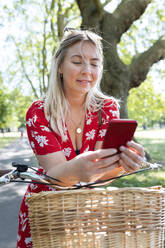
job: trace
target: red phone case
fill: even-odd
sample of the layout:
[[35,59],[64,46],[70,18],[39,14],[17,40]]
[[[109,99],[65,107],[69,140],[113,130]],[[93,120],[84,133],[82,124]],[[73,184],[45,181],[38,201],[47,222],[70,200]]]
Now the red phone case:
[[126,146],[127,141],[129,141],[133,139],[134,133],[138,124],[136,120],[122,119],[112,119],[109,123],[107,129],[104,139],[103,143],[102,148],[115,148],[119,150],[119,147],[122,145]]

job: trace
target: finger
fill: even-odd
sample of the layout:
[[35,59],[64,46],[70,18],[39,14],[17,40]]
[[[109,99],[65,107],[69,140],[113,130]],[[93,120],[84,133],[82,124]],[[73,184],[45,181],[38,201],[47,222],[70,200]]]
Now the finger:
[[139,169],[140,165],[134,161],[124,153],[122,153],[120,154],[121,160],[122,160],[124,164],[121,164],[123,165],[121,166],[126,165],[126,169],[128,169],[129,167],[129,169],[134,171],[138,169]]
[[142,145],[134,142],[135,141],[130,141],[128,142],[127,143],[127,147],[128,145],[131,149],[132,147],[134,151],[135,150],[137,154],[138,154],[143,157],[145,156],[145,154],[144,149]]
[[117,168],[120,168],[118,167],[119,165],[118,161],[117,163],[111,164],[110,166],[101,168],[98,169],[98,172],[100,175],[103,174],[110,172]]
[[115,149],[98,149],[100,150],[93,151],[86,153],[84,153],[84,154],[88,160],[94,161],[95,160],[99,160],[99,159],[111,156],[117,153],[117,150]]
[[119,154],[118,154],[105,158],[97,160],[94,162],[94,166],[96,166],[98,168],[111,167],[111,165],[117,162],[117,160],[118,162],[120,158]]
[[119,161],[120,164],[124,169],[127,173],[131,172],[135,171],[133,170],[128,166],[127,165],[121,158]]
[[121,152],[123,152],[135,162],[140,165],[143,163],[144,159],[145,158],[143,158],[134,151],[131,150],[123,146],[121,146],[120,149]]

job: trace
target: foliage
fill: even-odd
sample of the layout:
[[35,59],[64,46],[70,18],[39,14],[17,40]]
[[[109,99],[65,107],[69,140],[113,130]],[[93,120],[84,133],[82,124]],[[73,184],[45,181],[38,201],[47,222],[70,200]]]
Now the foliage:
[[11,113],[9,101],[9,94],[7,89],[2,83],[2,79],[0,76],[0,129],[1,129],[5,128],[7,119],[8,119]]
[[[65,26],[79,27],[81,20],[83,21],[86,15],[86,27],[93,28],[103,35],[103,39],[105,54],[105,67],[103,90],[108,93],[122,99],[123,103],[121,107],[121,113],[123,111],[123,117],[127,117],[127,113],[126,104],[128,92],[132,87],[138,87],[144,80],[148,72],[151,68],[156,68],[158,75],[164,75],[164,71],[158,62],[164,58],[162,44],[156,42],[164,36],[164,31],[163,2],[158,2],[158,0],[147,1],[107,0],[96,1],[80,0],[51,0],[45,1],[31,0],[15,0],[11,1],[5,1],[2,5],[0,16],[0,27],[4,25],[6,18],[9,24],[10,31],[6,41],[6,48],[14,44],[15,50],[12,57],[12,63],[8,62],[7,77],[7,83],[11,84],[12,79],[15,85],[22,86],[26,89],[29,84],[33,95],[37,98],[43,95],[48,87],[51,58],[55,51],[63,32]],[[131,9],[122,7],[130,3]],[[151,66],[156,62],[158,66]],[[138,8],[133,6],[137,3]],[[143,54],[144,50],[149,53]],[[159,117],[153,118],[152,122]],[[137,59],[140,57],[142,62]],[[142,114],[148,114],[146,111]],[[154,49],[149,51],[150,48]],[[162,100],[160,100],[159,106]],[[89,8],[83,7],[88,6]]]
[[[46,91],[48,86],[49,78],[49,71],[52,55],[55,51],[57,46],[60,39],[63,34],[63,30],[65,26],[74,21],[75,18],[79,18],[79,14],[77,6],[73,0],[66,1],[62,0],[50,0],[46,1],[42,0],[41,1],[33,0],[13,0],[11,4],[5,3],[3,8],[10,23],[14,22],[18,23],[18,28],[21,29],[21,35],[17,35],[17,33],[14,33],[8,36],[8,43],[15,43],[16,61],[10,67],[11,76],[13,80],[17,80],[17,84],[23,85],[29,84],[35,97],[38,98],[43,95]],[[16,63],[17,67],[14,67]]]
[[138,88],[134,88],[130,90],[128,100],[128,110],[129,118],[132,119],[136,119],[141,126],[146,127],[146,126],[151,127],[156,123],[158,123],[165,118],[165,107],[164,109],[165,103],[165,98],[164,96],[160,94],[155,92],[153,85],[153,82],[149,79],[142,83]]
[[18,88],[14,89],[11,91],[8,90],[1,82],[0,85],[0,129],[9,128],[24,127],[25,125],[25,114],[27,110],[33,99],[31,96],[23,96],[20,89]]
[[15,115],[17,122],[17,127],[25,127],[25,120],[26,112],[29,107],[31,104],[33,99],[32,96],[23,96],[20,90],[20,89],[17,88],[13,90],[10,95],[10,100],[12,108],[12,113],[14,117]]

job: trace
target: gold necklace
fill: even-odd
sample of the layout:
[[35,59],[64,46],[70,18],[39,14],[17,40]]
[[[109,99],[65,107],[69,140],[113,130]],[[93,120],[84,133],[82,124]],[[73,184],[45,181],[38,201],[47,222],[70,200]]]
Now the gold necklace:
[[76,127],[76,133],[79,134],[83,131],[82,130],[79,126],[77,129]]
[[75,123],[72,119],[70,115],[70,119],[73,125],[74,123],[74,126],[78,126],[75,128],[75,130],[77,134],[81,134],[82,132],[81,123],[82,125],[83,119],[82,117],[81,121],[77,124],[75,124]]

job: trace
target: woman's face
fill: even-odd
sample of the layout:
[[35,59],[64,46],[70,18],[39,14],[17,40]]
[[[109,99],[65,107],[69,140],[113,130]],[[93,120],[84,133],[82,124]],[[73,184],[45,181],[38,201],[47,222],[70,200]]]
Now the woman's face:
[[59,72],[64,75],[63,76],[64,91],[66,95],[70,94],[79,93],[84,95],[85,94],[86,95],[89,91],[96,83],[102,71],[102,65],[101,58],[97,49],[95,45],[89,41],[84,41],[82,42],[78,42],[70,47],[67,52],[63,62],[60,67]]

